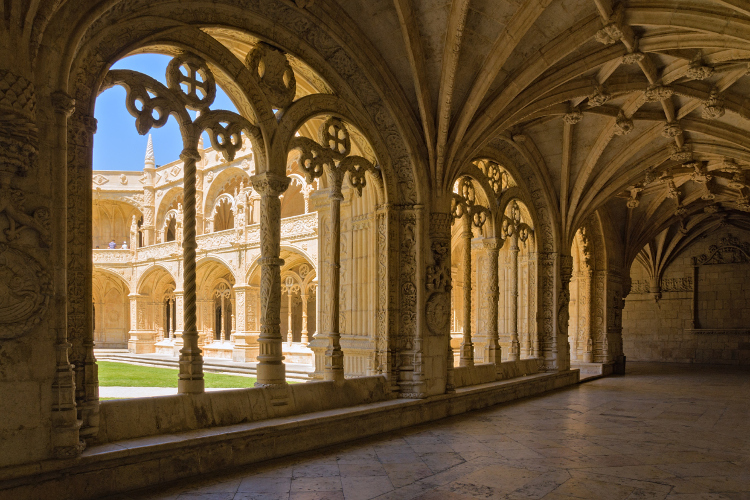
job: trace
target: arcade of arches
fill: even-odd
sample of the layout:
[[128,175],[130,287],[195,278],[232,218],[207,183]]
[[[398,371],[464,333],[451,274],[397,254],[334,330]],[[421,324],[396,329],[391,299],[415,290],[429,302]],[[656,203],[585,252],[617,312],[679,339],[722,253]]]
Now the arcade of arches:
[[[452,0],[226,0],[179,2],[164,0],[7,1],[0,3],[0,390],[0,496],[89,498],[324,446],[574,384],[583,376],[625,373],[625,360],[750,365],[750,111],[750,9],[741,0]],[[150,137],[142,170],[93,171],[96,96],[119,85],[139,135],[175,121],[184,147],[172,163],[156,166]],[[95,348],[127,348],[132,354],[169,356],[179,365],[178,396],[100,402]],[[211,357],[254,367],[258,383],[252,388],[206,393],[202,367]],[[122,57],[146,52],[170,55],[165,84],[137,71],[110,69]],[[217,85],[226,92],[238,111],[215,109]],[[310,382],[290,385],[288,373],[301,367]]]

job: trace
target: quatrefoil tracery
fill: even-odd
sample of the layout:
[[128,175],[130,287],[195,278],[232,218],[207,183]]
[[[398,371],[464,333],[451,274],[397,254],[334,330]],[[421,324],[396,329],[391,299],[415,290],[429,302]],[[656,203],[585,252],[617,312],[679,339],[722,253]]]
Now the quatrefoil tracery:
[[[197,141],[202,131],[207,131],[212,145],[228,161],[232,161],[237,151],[242,148],[242,132],[255,139],[261,137],[259,130],[245,118],[231,111],[208,109],[216,97],[216,85],[214,77],[206,62],[192,54],[184,53],[172,59],[167,68],[166,74],[168,87],[147,75],[129,70],[112,70],[106,75],[103,88],[121,84],[127,91],[126,106],[130,114],[136,118],[136,127],[140,135],[145,135],[152,128],[158,128],[165,125],[170,115],[175,116],[179,123],[187,149],[197,150]],[[199,110],[200,114],[194,122],[187,109]],[[256,141],[255,142],[262,148],[262,141]]]
[[296,150],[300,152],[299,164],[305,174],[307,184],[311,184],[316,178],[321,177],[327,170],[333,185],[339,187],[346,173],[349,173],[349,181],[352,187],[361,195],[362,189],[366,184],[366,175],[368,171],[379,179],[381,170],[364,157],[356,155],[351,155],[351,139],[350,134],[342,120],[335,117],[328,117],[319,130],[319,143],[305,137],[298,136],[293,138],[290,144],[290,150]]
[[490,213],[489,209],[479,204],[477,198],[475,188],[472,181],[469,177],[464,177],[459,180],[458,189],[458,194],[454,193],[451,202],[451,212],[454,221],[461,218],[465,215],[469,215],[471,221],[474,226],[481,229],[485,224]]

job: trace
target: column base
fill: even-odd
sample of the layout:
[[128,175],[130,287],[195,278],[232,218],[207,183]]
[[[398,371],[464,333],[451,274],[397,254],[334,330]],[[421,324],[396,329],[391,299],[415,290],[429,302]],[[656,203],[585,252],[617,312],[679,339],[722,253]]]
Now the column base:
[[461,344],[460,351],[460,355],[459,366],[474,366],[474,346],[472,342],[465,342]]
[[257,380],[255,384],[256,387],[274,387],[286,385],[287,383],[285,379],[285,366],[283,362],[273,363],[260,361],[257,366]]
[[178,394],[199,394],[205,392],[205,381],[202,379],[186,380],[178,379]]
[[325,361],[324,380],[340,382],[344,382],[343,350],[328,348],[325,353]]

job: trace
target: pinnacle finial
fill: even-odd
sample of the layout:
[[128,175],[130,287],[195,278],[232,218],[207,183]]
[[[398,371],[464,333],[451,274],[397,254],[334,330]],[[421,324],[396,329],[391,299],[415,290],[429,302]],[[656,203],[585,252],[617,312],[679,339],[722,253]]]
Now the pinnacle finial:
[[148,139],[145,158],[145,165],[153,167],[155,166],[155,161],[153,147],[153,143],[151,134],[149,134]]

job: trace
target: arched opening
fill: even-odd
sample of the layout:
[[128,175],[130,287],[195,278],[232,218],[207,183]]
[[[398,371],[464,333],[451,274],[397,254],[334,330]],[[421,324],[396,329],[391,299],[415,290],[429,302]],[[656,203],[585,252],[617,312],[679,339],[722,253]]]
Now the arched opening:
[[122,349],[128,347],[129,317],[129,287],[123,278],[111,270],[100,268],[94,270],[92,284],[93,304],[92,304],[94,340],[98,348],[109,349]]
[[231,196],[225,194],[219,197],[213,211],[213,225],[214,231],[222,231],[234,228],[234,224],[233,201]]

